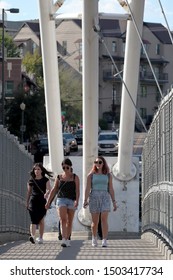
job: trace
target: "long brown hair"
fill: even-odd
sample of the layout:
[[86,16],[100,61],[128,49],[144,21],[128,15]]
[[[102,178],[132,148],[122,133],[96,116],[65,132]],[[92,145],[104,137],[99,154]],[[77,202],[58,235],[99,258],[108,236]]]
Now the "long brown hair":
[[[107,174],[110,173],[110,170],[106,161],[104,157],[102,156],[98,156],[97,159],[102,161],[103,162],[102,171],[103,174]],[[94,163],[90,172],[91,173],[97,173],[98,171],[96,167],[95,163]]]
[[34,171],[36,167],[39,167],[41,170],[42,171],[41,174],[43,177],[46,175],[50,177],[54,177],[53,176],[52,172],[48,171],[43,165],[42,163],[35,163],[31,171],[30,172],[31,177],[35,178],[35,172]]

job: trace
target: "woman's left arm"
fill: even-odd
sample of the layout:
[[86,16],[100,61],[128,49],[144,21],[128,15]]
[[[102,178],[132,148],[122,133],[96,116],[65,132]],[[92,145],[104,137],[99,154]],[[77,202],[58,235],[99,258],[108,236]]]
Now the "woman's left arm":
[[77,207],[78,206],[80,193],[80,181],[78,176],[76,174],[75,179],[76,190],[76,194],[75,207]]
[[47,199],[50,193],[51,189],[50,181],[49,179],[46,183],[46,192],[44,196],[46,199]]
[[113,210],[114,212],[117,208],[115,197],[114,188],[113,190],[112,176],[113,175],[109,174],[109,182],[108,187],[110,195],[112,200],[113,206]]

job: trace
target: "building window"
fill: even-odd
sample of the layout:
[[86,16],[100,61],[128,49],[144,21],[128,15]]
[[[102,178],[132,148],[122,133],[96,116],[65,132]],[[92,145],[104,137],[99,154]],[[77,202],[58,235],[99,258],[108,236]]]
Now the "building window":
[[142,78],[146,78],[147,76],[147,69],[145,65],[141,65],[140,68],[140,77]]
[[21,47],[19,48],[20,56],[21,57],[23,58],[24,54],[24,51],[23,47]]
[[145,108],[140,108],[140,114],[142,118],[142,119],[146,119],[147,115],[147,109]]
[[79,55],[82,55],[82,42],[80,42],[79,45]]
[[5,86],[5,97],[9,98],[7,97],[13,97],[14,86],[14,82],[12,81],[6,81]]
[[79,59],[79,72],[82,72],[82,59]]
[[35,51],[37,48],[37,46],[35,42],[33,42],[32,45],[32,53],[33,55]]
[[62,55],[65,56],[67,55],[67,41],[63,41],[62,44]]
[[159,55],[160,55],[160,44],[156,44],[156,54]]
[[117,46],[116,41],[112,41],[112,52],[115,53],[117,52]]
[[141,97],[147,97],[147,86],[143,86],[142,84],[141,89]]
[[127,43],[123,42],[123,53],[125,53],[125,48],[126,44]]
[[161,78],[160,77],[160,68],[158,67],[154,67],[154,72],[156,76],[157,79]]

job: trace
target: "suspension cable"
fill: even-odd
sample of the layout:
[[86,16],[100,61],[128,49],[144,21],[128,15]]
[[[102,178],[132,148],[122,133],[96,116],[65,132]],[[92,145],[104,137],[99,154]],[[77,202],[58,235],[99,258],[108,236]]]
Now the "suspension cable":
[[150,67],[156,83],[159,90],[159,92],[161,96],[162,100],[164,97],[162,91],[159,84],[156,76],[151,63],[150,59],[148,55],[145,47],[143,42],[138,28],[134,17],[130,6],[128,2],[128,0],[126,0],[126,2],[128,6],[130,13],[131,16],[136,30],[141,43],[146,56]]
[[99,28],[99,30],[95,27],[93,28],[94,30],[98,35],[106,50],[110,58],[115,69],[117,73],[116,75],[120,77],[121,81],[124,85],[129,96],[136,110],[136,112],[142,124],[145,131],[146,133],[147,131],[146,127],[139,113],[136,105],[128,89],[126,84],[123,79],[121,73],[122,71],[119,70],[109,50],[104,40],[103,34],[101,32]]
[[161,10],[163,14],[167,27],[170,38],[170,39],[173,45],[173,39],[169,26],[165,13],[162,5],[160,0],[158,0],[159,4],[160,4]]

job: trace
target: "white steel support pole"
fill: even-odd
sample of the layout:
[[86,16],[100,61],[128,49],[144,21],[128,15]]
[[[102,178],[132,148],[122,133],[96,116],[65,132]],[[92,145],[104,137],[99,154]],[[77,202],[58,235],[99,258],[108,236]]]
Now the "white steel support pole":
[[[98,0],[83,0],[83,7],[82,30],[83,58],[83,199],[86,185],[87,175],[92,166],[94,160],[98,153],[98,35],[94,31],[93,27],[98,24]],[[90,225],[90,216],[88,210],[82,209],[79,215],[81,222],[87,225]]]
[[61,168],[61,163],[63,159],[63,145],[62,134],[61,111],[60,94],[59,81],[58,60],[57,55],[57,51],[55,31],[55,22],[52,17],[53,5],[53,0],[39,0],[40,20],[41,47],[42,51],[43,67],[44,77],[45,99],[46,105],[47,127],[49,143],[49,157],[50,169],[55,173],[60,172]]
[[[133,22],[132,20],[128,20],[127,25],[127,33],[126,40],[125,55],[123,77],[124,83],[122,89],[121,113],[120,118],[120,130],[119,141],[118,160],[117,164],[113,168],[113,174],[119,179],[123,181],[127,181],[132,179],[136,173],[136,169],[132,162],[133,144],[134,136],[135,116],[136,110],[134,104],[136,104],[138,85],[138,80],[140,60],[140,56],[141,44]],[[136,23],[138,27],[139,31],[142,37],[143,22],[144,4],[145,0],[132,0],[128,1]],[[128,90],[132,98],[133,102],[131,100],[129,96]],[[122,1],[123,3],[126,1]]]

